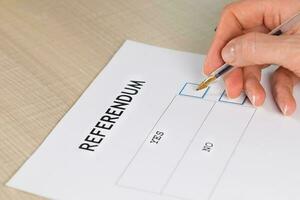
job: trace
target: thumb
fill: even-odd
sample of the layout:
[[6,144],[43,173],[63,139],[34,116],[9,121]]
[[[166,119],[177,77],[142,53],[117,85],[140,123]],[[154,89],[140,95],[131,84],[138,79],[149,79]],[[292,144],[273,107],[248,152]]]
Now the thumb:
[[282,65],[288,68],[289,61],[288,58],[291,54],[293,44],[288,39],[293,36],[274,36],[261,33],[251,32],[253,33],[248,33],[233,39],[223,48],[222,53],[222,57],[225,62],[234,66],[238,66],[239,67],[253,65],[271,64],[275,64]]

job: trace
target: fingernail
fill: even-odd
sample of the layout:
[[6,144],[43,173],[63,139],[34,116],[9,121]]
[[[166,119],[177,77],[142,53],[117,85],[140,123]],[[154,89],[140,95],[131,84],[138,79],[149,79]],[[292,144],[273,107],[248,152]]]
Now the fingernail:
[[223,48],[222,53],[222,57],[224,61],[228,63],[232,63],[235,59],[236,50],[235,48],[235,44],[232,42],[230,42]]
[[251,93],[253,92],[249,91],[246,91],[246,94],[251,103],[255,106],[256,106],[256,96]]
[[288,107],[285,103],[285,105],[280,105],[280,108],[283,114],[286,115],[288,114]]

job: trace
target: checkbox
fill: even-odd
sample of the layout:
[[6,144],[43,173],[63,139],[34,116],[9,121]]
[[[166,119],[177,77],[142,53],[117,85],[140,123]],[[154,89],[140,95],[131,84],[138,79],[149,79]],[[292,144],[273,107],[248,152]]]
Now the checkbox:
[[242,105],[244,104],[247,98],[245,94],[246,93],[242,93],[239,97],[233,99],[229,98],[228,97],[225,91],[224,91],[221,96],[219,100],[221,102],[231,103],[235,104]]
[[208,88],[204,90],[199,90],[197,91],[198,84],[190,83],[186,83],[180,92],[179,95],[194,97],[199,98],[204,98],[204,97],[206,94],[208,90]]

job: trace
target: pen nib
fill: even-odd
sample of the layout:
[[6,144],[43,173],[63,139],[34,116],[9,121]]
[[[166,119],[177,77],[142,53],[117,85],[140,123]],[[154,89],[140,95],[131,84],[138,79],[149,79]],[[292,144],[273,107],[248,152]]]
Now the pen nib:
[[198,91],[206,88],[214,81],[216,80],[216,77],[215,76],[211,76],[209,77],[199,84],[196,90]]
[[196,91],[202,90],[208,87],[205,82],[205,81],[201,83],[200,83],[196,90],[198,90]]

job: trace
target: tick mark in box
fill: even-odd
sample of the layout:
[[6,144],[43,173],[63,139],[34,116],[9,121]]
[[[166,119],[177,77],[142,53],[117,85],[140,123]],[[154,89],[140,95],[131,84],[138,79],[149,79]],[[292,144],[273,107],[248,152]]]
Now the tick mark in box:
[[227,94],[226,94],[225,90],[224,90],[220,98],[219,99],[220,102],[230,103],[234,104],[243,105],[245,102],[247,98],[245,94],[243,93],[238,97],[234,99],[232,99],[228,98]]
[[204,98],[207,93],[209,89],[209,86],[207,89],[203,90],[199,90],[197,91],[198,84],[192,83],[186,83],[183,87],[179,94],[179,95],[193,97],[198,98],[202,98],[200,99]]

